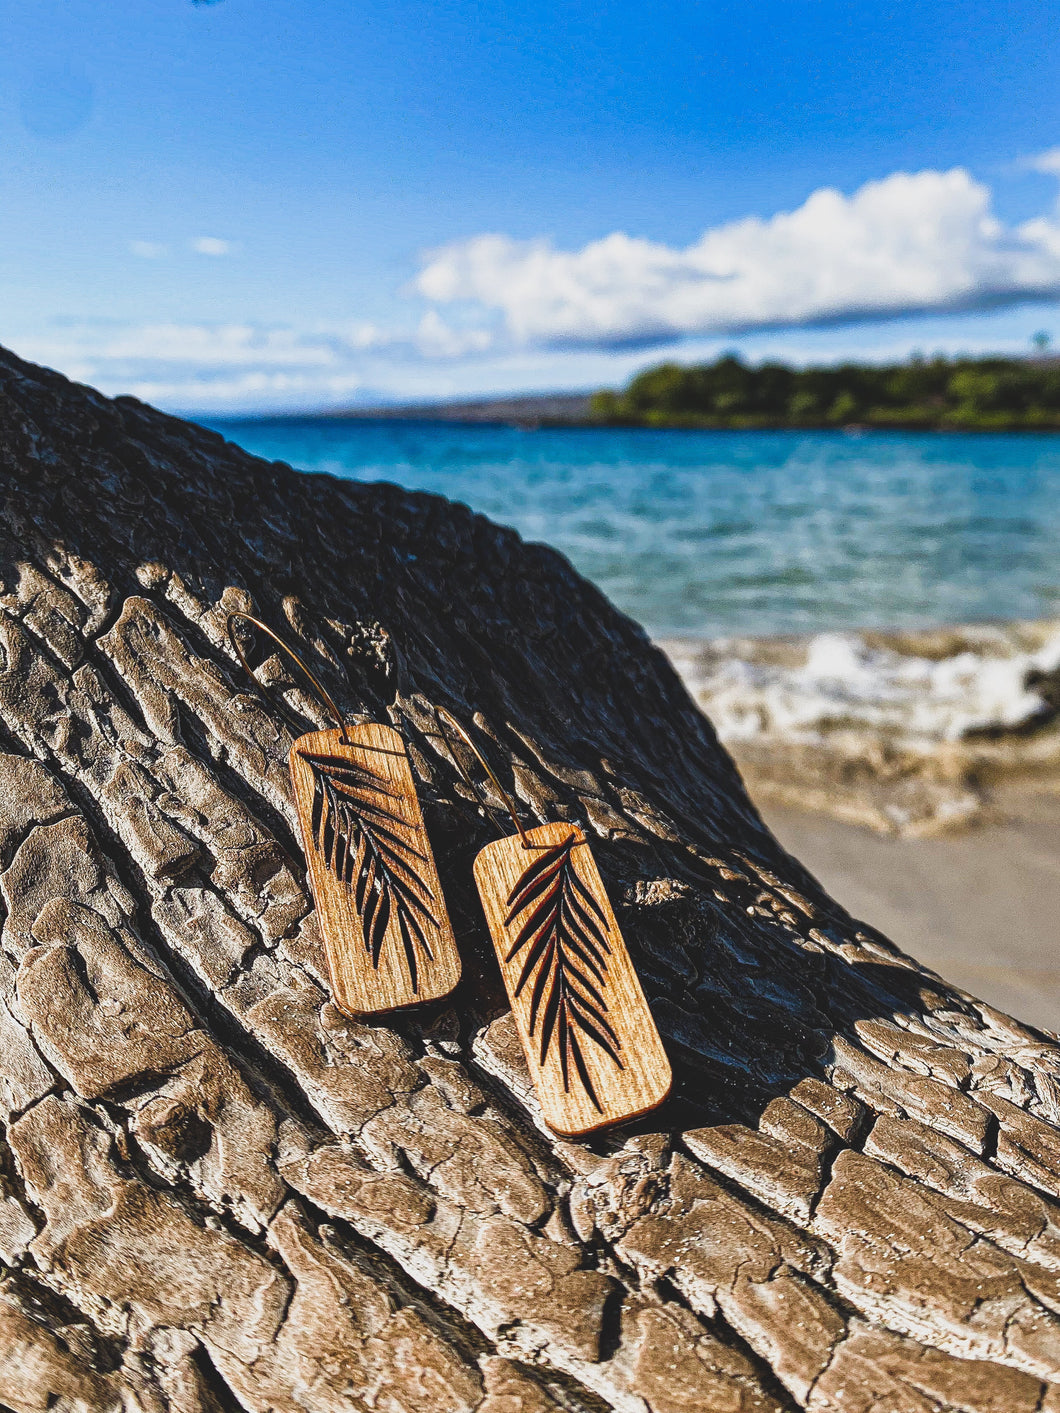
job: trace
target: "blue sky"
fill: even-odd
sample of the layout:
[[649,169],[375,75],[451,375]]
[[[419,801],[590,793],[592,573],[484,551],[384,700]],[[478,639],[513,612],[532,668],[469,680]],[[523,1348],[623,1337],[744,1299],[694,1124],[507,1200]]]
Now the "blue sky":
[[659,357],[704,358],[724,348],[803,361],[936,350],[1023,349],[1039,327],[1060,336],[1060,5],[1047,0],[1000,3],[773,3],[508,3],[306,0],[8,0],[0,12],[0,342],[104,388],[186,411],[319,407],[360,400],[612,384]]

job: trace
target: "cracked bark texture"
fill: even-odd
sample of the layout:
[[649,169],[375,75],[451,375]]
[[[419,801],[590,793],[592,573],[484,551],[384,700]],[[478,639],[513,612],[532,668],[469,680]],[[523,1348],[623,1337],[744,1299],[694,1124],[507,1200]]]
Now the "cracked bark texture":
[[[764,828],[726,755],[659,652],[558,556],[439,498],[297,474],[127,399],[108,399],[0,354],[0,1134],[0,1406],[18,1413],[205,1413],[376,1410],[386,1413],[697,1413],[701,1410],[1020,1413],[1060,1408],[1060,1053],[1055,1043],[949,986],[842,911]],[[471,878],[473,856],[495,831],[458,777],[430,714],[434,702],[474,722],[528,816],[575,820],[586,829],[675,1067],[674,1097],[651,1118],[587,1144],[559,1141],[540,1122]],[[252,608],[300,645],[344,708],[394,722],[405,734],[465,966],[460,990],[433,1008],[365,1023],[333,1007],[296,836],[286,761],[292,731],[242,678],[224,639],[226,611]],[[327,724],[273,659],[265,665],[304,729]]]

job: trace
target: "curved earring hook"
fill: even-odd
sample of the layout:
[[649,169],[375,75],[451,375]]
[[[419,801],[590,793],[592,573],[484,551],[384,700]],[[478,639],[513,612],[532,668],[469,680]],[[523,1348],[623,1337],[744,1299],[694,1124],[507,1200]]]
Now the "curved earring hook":
[[[243,668],[254,684],[270,702],[276,705],[278,699],[274,697],[271,690],[256,677],[233,630],[234,621],[238,619],[246,620],[275,643],[297,666],[311,685],[320,700],[334,718],[341,731],[341,738],[344,744],[351,745],[347,733],[347,724],[327,690],[298,654],[265,623],[249,613],[239,611],[229,613],[226,626],[229,640]],[[281,703],[281,714],[288,710],[286,703]]]
[[[519,835],[523,848],[530,849],[535,847],[526,832],[511,798],[464,727],[446,708],[434,705],[434,713],[441,726],[445,717],[447,725],[455,730],[472,752],[504,802]],[[492,818],[493,812],[480,790],[478,785],[471,777],[455,753],[451,751],[453,761],[461,775],[473,791]]]

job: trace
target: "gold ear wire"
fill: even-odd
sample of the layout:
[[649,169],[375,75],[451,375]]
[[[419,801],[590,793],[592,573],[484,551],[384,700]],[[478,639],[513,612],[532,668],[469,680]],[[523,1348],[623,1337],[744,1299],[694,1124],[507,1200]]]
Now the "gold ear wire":
[[[259,691],[275,705],[278,700],[269,688],[256,677],[233,630],[234,621],[243,618],[272,640],[296,664],[315,691],[319,699],[334,718],[340,729],[342,741],[349,746],[346,722],[326,689],[297,653],[266,624],[251,614],[239,611],[229,613],[226,624],[228,638],[243,668]],[[281,712],[288,710],[284,702],[281,706]]]
[[[531,849],[535,847],[526,832],[511,798],[500,782],[489,764],[464,727],[446,708],[434,705],[434,713],[444,731],[445,724],[455,730],[474,755],[503,801],[512,819],[524,849]],[[487,812],[492,818],[493,812],[477,784],[469,774],[455,752],[450,748],[450,753],[458,771],[480,801]]]

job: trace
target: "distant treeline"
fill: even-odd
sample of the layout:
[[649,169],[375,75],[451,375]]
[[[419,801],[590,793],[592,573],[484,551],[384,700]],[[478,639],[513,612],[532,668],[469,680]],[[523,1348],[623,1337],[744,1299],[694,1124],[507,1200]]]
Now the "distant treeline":
[[798,370],[776,362],[749,366],[733,355],[709,364],[685,366],[667,362],[638,374],[623,392],[602,391],[591,398],[593,418],[618,425],[748,429],[862,426],[885,428],[991,430],[1060,428],[1060,359],[914,358],[907,363],[886,365],[847,364]]

